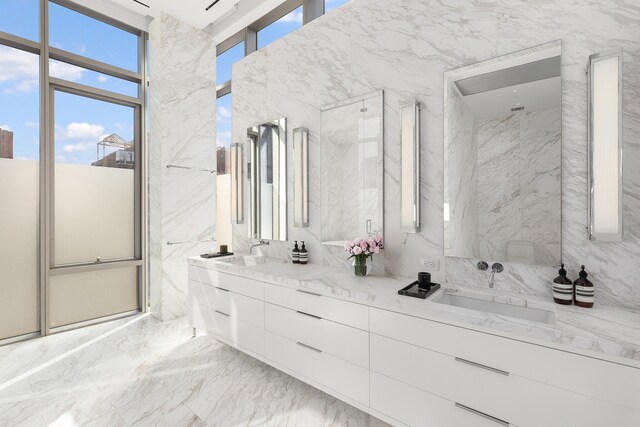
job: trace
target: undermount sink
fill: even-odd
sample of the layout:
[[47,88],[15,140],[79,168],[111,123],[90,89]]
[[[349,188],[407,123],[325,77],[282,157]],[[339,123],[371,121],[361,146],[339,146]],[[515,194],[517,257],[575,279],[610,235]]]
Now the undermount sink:
[[221,258],[216,261],[218,262],[225,263],[240,266],[247,266],[245,267],[269,264],[286,263],[286,260],[257,255],[238,255],[225,258]]
[[496,315],[507,316],[551,325],[555,324],[555,312],[543,309],[486,300],[467,296],[448,293],[445,293],[435,302],[452,306],[496,314]]

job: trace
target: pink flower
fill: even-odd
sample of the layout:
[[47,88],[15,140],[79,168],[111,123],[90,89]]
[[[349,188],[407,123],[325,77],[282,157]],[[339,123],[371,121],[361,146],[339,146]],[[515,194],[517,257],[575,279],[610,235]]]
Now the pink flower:
[[374,255],[375,254],[379,254],[380,250],[380,248],[376,246],[373,250]]
[[357,246],[353,248],[353,253],[356,255],[358,255],[362,253],[363,251],[361,247],[359,246]]

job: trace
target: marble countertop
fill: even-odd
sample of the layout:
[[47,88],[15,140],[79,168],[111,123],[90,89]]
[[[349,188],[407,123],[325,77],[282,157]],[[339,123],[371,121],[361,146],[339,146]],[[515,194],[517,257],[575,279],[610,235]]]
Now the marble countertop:
[[[451,284],[443,284],[443,288],[427,300],[398,295],[397,291],[409,284],[409,280],[400,280],[383,276],[355,277],[349,269],[316,264],[298,265],[275,259],[267,259],[264,263],[248,266],[232,264],[219,259],[203,259],[199,257],[193,257],[188,260],[194,265],[248,277],[283,286],[306,289],[332,297],[383,309],[533,343],[640,368],[640,312],[596,305],[590,309],[559,305],[542,298],[502,292],[456,287]],[[431,301],[444,291],[481,299],[554,311],[556,318],[554,325],[540,323],[442,304]]]

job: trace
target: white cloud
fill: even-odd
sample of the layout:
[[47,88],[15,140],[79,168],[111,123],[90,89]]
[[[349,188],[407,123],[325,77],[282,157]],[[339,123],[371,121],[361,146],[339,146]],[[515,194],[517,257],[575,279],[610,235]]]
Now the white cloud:
[[301,25],[303,21],[303,17],[302,12],[298,10],[294,10],[283,17],[279,20],[279,22],[286,23],[297,23]]
[[217,135],[217,146],[222,146],[229,147],[231,143],[231,132],[229,131],[225,131],[223,132],[218,132]]
[[220,123],[227,123],[230,121],[232,114],[231,109],[228,108],[223,106],[221,106],[217,108],[217,122]]
[[83,76],[85,70],[79,67],[55,60],[51,60],[49,65],[50,71],[50,76],[70,81],[76,81],[80,80]]
[[97,78],[97,80],[101,83],[106,83],[108,81],[108,77],[107,77],[103,75],[99,75]]
[[12,131],[11,127],[7,124],[0,124],[0,129],[11,132]]
[[63,129],[58,128],[57,135],[57,139],[65,141],[70,141],[70,143],[62,147],[62,151],[66,153],[79,152],[83,152],[91,149],[95,149],[97,143],[101,141],[106,136],[104,126],[99,124],[81,123],[74,122],[69,124]]
[[39,122],[29,121],[24,123],[25,127],[32,128],[39,128]]

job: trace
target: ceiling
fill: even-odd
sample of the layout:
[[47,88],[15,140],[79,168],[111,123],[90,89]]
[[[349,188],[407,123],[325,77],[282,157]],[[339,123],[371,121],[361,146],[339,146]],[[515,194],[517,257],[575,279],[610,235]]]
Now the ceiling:
[[141,29],[147,30],[148,17],[156,18],[163,11],[196,28],[205,30],[211,34],[217,43],[222,41],[259,19],[286,0],[216,0],[173,0],[72,0],[78,3]]

